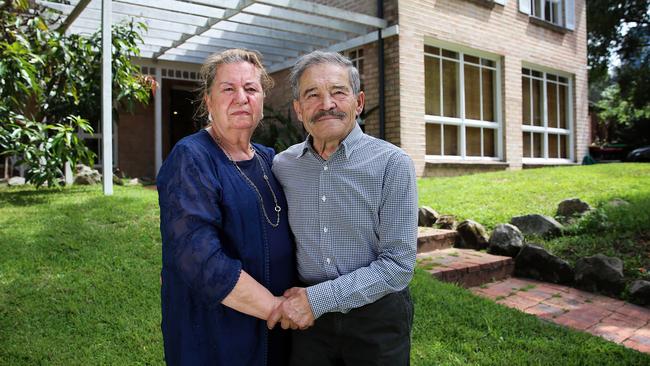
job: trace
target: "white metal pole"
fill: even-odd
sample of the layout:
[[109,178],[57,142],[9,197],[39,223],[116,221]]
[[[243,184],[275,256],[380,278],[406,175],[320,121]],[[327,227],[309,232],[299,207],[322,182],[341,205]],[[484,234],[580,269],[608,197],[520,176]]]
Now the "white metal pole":
[[162,78],[161,69],[159,65],[155,70],[156,88],[154,101],[155,103],[155,124],[154,128],[155,146],[155,175],[156,177],[162,164],[162,94]]
[[113,164],[112,133],[112,76],[111,72],[112,46],[112,40],[111,29],[112,21],[111,17],[112,11],[112,7],[111,0],[102,0],[102,142],[103,160],[102,164],[103,176],[103,189],[104,195],[113,195],[113,175],[112,168]]

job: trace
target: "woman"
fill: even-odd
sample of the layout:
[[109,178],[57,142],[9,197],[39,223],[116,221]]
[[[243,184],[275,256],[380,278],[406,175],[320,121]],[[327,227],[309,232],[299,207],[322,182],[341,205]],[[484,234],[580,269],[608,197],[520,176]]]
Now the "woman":
[[202,110],[208,114],[209,127],[179,141],[161,167],[157,180],[161,213],[162,255],[162,328],[166,362],[171,365],[285,365],[288,354],[286,334],[279,330],[268,331],[264,321],[283,298],[278,296],[293,284],[295,270],[293,248],[287,221],[287,207],[283,192],[271,173],[274,150],[249,141],[262,116],[264,94],[273,84],[256,53],[235,48],[210,56],[202,68]]

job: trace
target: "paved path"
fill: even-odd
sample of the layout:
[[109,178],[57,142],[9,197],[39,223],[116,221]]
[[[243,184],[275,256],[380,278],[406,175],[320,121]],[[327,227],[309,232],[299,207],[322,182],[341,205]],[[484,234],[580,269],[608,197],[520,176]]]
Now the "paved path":
[[473,293],[494,300],[498,303],[526,312],[555,323],[593,334],[645,353],[650,353],[650,309],[630,304],[623,301],[579,290],[569,287],[520,278],[511,278],[504,280],[470,288]]

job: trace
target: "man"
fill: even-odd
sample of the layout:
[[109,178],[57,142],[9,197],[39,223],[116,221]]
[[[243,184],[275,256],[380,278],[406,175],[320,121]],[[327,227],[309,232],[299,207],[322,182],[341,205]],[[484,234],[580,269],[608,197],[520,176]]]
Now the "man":
[[298,271],[301,281],[308,287],[288,289],[285,293],[287,299],[273,312],[267,324],[272,328],[279,320],[282,327],[304,330],[293,334],[292,365],[405,365],[409,363],[411,325],[413,316],[413,308],[407,286],[412,277],[416,253],[417,221],[417,192],[412,161],[402,150],[386,142],[364,134],[356,122],[364,106],[365,95],[360,89],[359,74],[350,61],[339,54],[316,51],[300,58],[292,70],[293,106],[309,135],[305,142],[293,146],[275,157],[273,171],[283,187],[288,200],[290,224],[296,239]]

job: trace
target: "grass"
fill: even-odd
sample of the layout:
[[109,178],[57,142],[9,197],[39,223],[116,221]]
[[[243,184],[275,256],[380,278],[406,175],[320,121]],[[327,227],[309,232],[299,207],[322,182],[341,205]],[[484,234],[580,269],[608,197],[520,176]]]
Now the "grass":
[[159,294],[160,242],[156,193],[142,188],[124,189],[116,186],[116,195],[104,198],[98,188],[76,188],[60,191],[0,190],[0,302],[0,364],[5,365],[162,364],[162,339],[159,328],[160,318]]
[[[598,209],[584,219],[566,227],[564,236],[549,240],[541,238],[526,238],[531,242],[544,246],[548,250],[573,264],[580,258],[600,253],[621,258],[624,262],[624,272],[628,281],[639,278],[650,279],[650,201],[650,164],[628,163],[586,165],[585,166],[559,167],[479,174],[459,177],[422,179],[418,182],[421,205],[428,205],[443,214],[451,214],[460,219],[472,219],[491,229],[501,223],[508,223],[513,216],[535,213],[554,217],[559,202],[568,198],[579,198]],[[613,208],[607,203],[616,198],[624,199],[631,204]]]
[[[100,187],[75,187],[58,191],[36,191],[30,188],[0,188],[0,319],[0,365],[75,365],[98,364],[163,365],[159,294],[160,240],[156,192],[138,187],[115,187],[115,196],[103,197]],[[521,365],[574,364],[625,365],[650,364],[650,357],[587,334],[571,331],[475,296],[466,290],[436,281],[423,271],[418,269],[411,286],[416,308],[412,352],[413,365]]]

